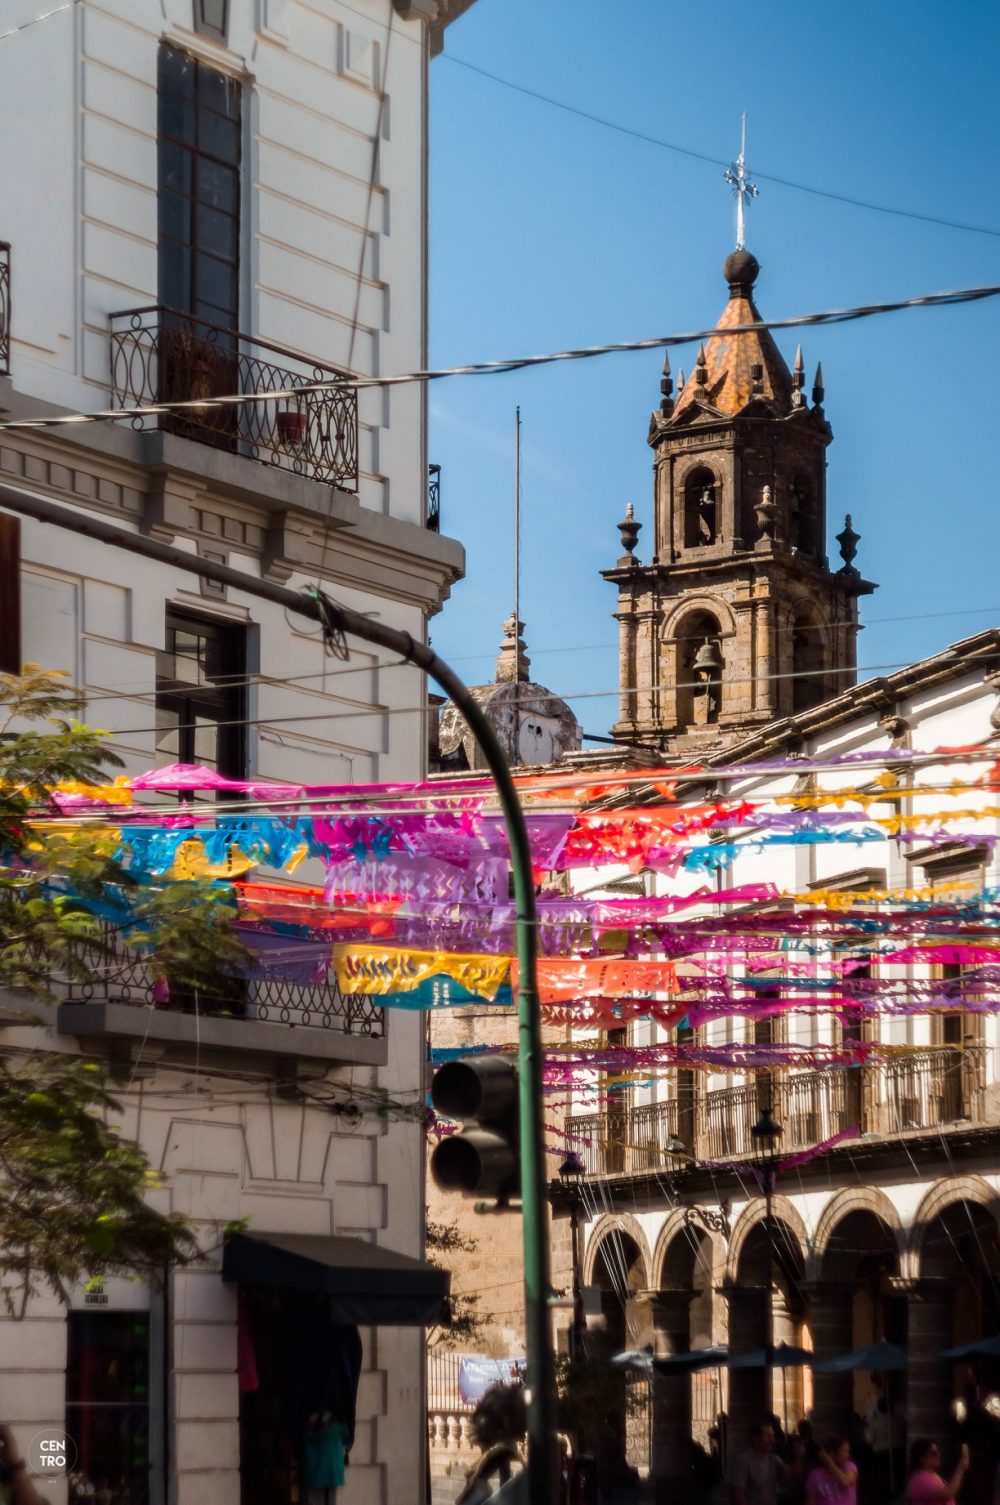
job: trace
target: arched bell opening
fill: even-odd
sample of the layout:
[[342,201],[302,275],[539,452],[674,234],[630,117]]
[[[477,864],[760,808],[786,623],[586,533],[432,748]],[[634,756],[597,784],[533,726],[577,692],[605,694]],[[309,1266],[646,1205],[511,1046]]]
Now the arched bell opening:
[[806,610],[800,610],[794,616],[791,629],[792,643],[792,708],[795,713],[808,709],[825,699],[829,692],[825,671],[827,656],[825,627],[816,614]]
[[698,466],[685,478],[683,508],[684,530],[684,548],[704,547],[716,543],[720,534],[721,508],[721,483],[715,473],[707,466]]
[[723,708],[723,673],[725,662],[722,651],[721,629],[718,618],[708,611],[696,611],[683,618],[677,628],[675,661],[677,665],[676,716],[678,726],[688,728],[711,725],[718,722]]

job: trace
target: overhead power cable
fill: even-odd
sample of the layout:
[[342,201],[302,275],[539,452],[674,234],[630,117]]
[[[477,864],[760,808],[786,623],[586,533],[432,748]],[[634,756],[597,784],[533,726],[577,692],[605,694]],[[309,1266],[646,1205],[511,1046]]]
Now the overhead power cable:
[[[202,413],[214,408],[289,401],[353,389],[382,388],[461,377],[500,375],[544,365],[700,343],[717,334],[716,325],[684,333],[575,348],[538,355],[514,357],[436,369],[428,369],[387,376],[342,376],[333,381],[317,381],[286,389],[249,392],[33,418],[4,420],[0,430],[37,429],[137,419],[189,412]],[[903,299],[825,311],[774,320],[758,320],[726,327],[727,339],[738,334],[839,324],[912,309],[952,306],[991,299],[1000,295],[1000,285],[985,285]]]
[[[279,688],[302,685],[311,680],[327,680],[346,676],[414,667],[407,660],[391,660],[373,665],[354,664],[342,669],[325,669],[279,678],[261,673],[253,673],[212,676],[212,687],[229,689],[246,687]],[[881,624],[962,616],[1000,613],[1000,604],[976,608],[968,608],[932,613],[923,612],[865,619],[863,626],[868,627]],[[88,707],[95,704],[122,701],[152,704],[156,689],[146,681],[134,688],[93,694],[88,690],[82,692]],[[556,645],[531,649],[531,659],[556,654],[617,649],[618,644],[609,640],[601,643]],[[799,626],[777,624],[772,631],[778,636],[795,631],[821,631],[825,628],[856,625],[850,620],[844,619],[821,624]],[[484,649],[480,654],[448,655],[450,664],[495,660],[496,651]],[[678,636],[673,642],[703,642],[704,634]],[[302,694],[315,695],[325,692],[304,688]]]
[[[731,166],[730,159],[716,157],[692,147],[665,140],[556,98],[505,77],[452,53],[443,52],[439,60],[465,69],[513,91],[628,137],[725,170]],[[755,177],[807,194],[886,215],[906,218],[964,232],[1000,237],[1000,229],[955,221],[940,215],[876,203],[755,169]],[[370,18],[366,12],[340,0],[342,7],[368,22]],[[422,40],[399,31],[400,40],[422,47]]]
[[[345,711],[334,706],[322,711],[297,715],[248,718],[239,717],[212,723],[218,727],[252,725],[279,726],[323,720],[341,721],[376,716],[428,713],[436,709],[436,705],[429,701],[403,706],[372,704]],[[705,681],[693,680],[627,686],[617,685],[609,688],[579,692],[547,692],[549,699],[570,701],[644,695],[681,690],[704,690]],[[724,688],[744,684],[818,678],[815,669],[776,672],[768,675],[726,678],[720,682]],[[828,676],[896,670],[909,666],[904,660],[867,665],[842,665],[825,668],[821,675]],[[138,728],[114,729],[113,739],[161,731],[162,727],[146,726]],[[524,695],[511,696],[505,703],[510,706],[523,701],[535,705],[541,698],[537,691],[526,687]],[[865,680],[855,685],[847,685],[825,698],[834,699],[851,689],[863,688]]]
[[[671,142],[568,103],[509,79],[453,54],[444,53],[443,60],[464,68],[504,87],[600,126],[670,152],[725,169],[730,168],[731,162],[675,142]],[[754,176],[783,187],[885,215],[901,217],[965,232],[1000,238],[1000,229],[952,220],[936,214],[877,203],[818,187],[761,170],[754,165]]]
[[28,20],[20,24],[0,33],[0,41],[5,40],[38,24],[55,16],[70,10],[81,1],[79,0],[66,0],[66,2],[51,10]]

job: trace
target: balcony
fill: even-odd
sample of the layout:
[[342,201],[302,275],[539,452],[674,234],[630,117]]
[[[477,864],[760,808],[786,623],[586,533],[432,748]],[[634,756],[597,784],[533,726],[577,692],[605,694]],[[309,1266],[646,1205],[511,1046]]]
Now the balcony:
[[571,1118],[566,1126],[570,1146],[582,1161],[587,1175],[638,1174],[678,1167],[677,1157],[668,1155],[666,1148],[671,1139],[679,1135],[680,1105],[676,1098],[624,1110]]
[[0,376],[10,376],[11,289],[10,274],[10,259],[11,249],[9,243],[0,241]]
[[426,525],[429,530],[439,534],[441,525],[440,502],[441,476],[441,465],[431,463],[428,467],[428,479]]
[[[757,1153],[751,1130],[764,1104],[769,1102],[783,1129],[781,1152],[805,1150],[857,1124],[866,1138],[884,1138],[982,1121],[985,1091],[985,1047],[975,1045],[959,1050],[929,1048],[876,1065],[853,1069],[764,1075],[744,1085],[705,1093],[694,1101],[694,1154],[701,1160],[750,1160]],[[681,1105],[674,1099],[627,1110],[569,1118],[565,1126],[569,1145],[580,1157],[589,1176],[631,1175],[677,1170],[680,1162],[665,1149],[674,1134],[689,1144],[691,1136],[680,1129]]]
[[[135,419],[137,427],[162,430],[344,489],[356,491],[358,480],[358,420],[356,388],[346,385],[343,372],[317,365],[296,352],[156,304],[110,315],[111,393],[113,406],[126,408],[169,402],[205,402],[205,406]],[[267,401],[212,405],[211,399],[282,392],[289,395]]]
[[[333,1061],[381,1064],[386,1056],[384,1013],[370,996],[362,994],[342,994],[334,984],[312,985],[284,977],[245,981],[238,979],[219,993],[167,991],[152,978],[145,956],[122,946],[117,931],[106,926],[101,942],[78,945],[81,979],[55,974],[48,979],[49,993],[57,1005],[56,1020],[59,1033],[83,1037],[158,1042],[161,1047],[185,1047],[193,1042],[204,1048],[248,1050],[271,1056],[316,1057]],[[22,996],[17,999],[11,1018],[33,1013]]]

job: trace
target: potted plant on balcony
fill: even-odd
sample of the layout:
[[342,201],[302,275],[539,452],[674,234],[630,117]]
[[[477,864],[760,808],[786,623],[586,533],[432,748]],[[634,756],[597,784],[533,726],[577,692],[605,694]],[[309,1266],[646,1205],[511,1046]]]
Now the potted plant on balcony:
[[167,400],[180,401],[192,401],[216,395],[216,374],[219,361],[219,353],[212,343],[191,328],[167,326],[162,333],[162,357],[164,365],[164,387]]
[[284,446],[290,448],[299,448],[304,441],[306,429],[306,415],[300,403],[296,403],[278,410],[276,417],[278,441]]
[[[166,323],[160,332],[160,378],[161,400],[168,402],[199,403],[208,399],[237,393],[239,389],[239,365],[236,345],[227,343],[231,337],[224,334],[220,343],[200,332],[194,320],[181,323]],[[164,425],[172,432],[226,449],[235,448],[239,415],[234,407],[206,405],[203,409],[189,408],[167,418]]]

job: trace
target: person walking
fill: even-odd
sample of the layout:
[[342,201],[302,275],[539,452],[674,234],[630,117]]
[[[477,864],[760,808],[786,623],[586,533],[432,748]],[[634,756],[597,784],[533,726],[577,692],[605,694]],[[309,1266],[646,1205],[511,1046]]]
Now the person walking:
[[941,1465],[941,1456],[939,1446],[931,1438],[917,1438],[912,1445],[910,1456],[910,1473],[906,1497],[910,1505],[955,1505],[955,1498],[963,1482],[969,1467],[969,1451],[967,1445],[962,1445],[958,1462],[949,1480],[945,1481],[938,1471]]
[[806,1483],[806,1505],[857,1505],[857,1491],[858,1467],[850,1458],[850,1443],[844,1436],[834,1436],[819,1451],[817,1465],[808,1476]]
[[729,1475],[730,1494],[732,1505],[777,1505],[779,1489],[785,1484],[786,1467],[775,1454],[775,1430],[770,1420],[757,1423],[751,1431],[751,1448],[737,1456]]

